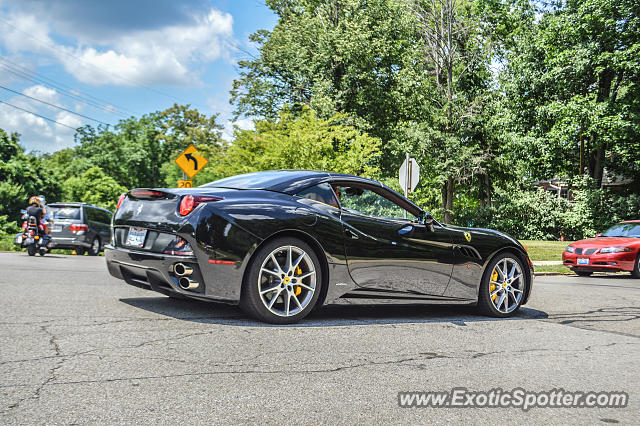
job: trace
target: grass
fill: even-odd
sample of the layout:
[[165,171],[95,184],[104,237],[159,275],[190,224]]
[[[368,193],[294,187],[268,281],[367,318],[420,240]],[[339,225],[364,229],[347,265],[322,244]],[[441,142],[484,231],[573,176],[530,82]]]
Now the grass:
[[570,241],[548,241],[526,240],[520,240],[521,244],[526,247],[528,253],[532,261],[562,261],[562,254],[566,246],[572,242]]
[[[562,261],[562,254],[566,246],[572,242],[570,241],[550,241],[528,240],[521,240],[522,245],[525,246],[532,262],[541,261]],[[568,268],[562,265],[537,265],[534,270],[537,272],[569,273],[573,273]]]

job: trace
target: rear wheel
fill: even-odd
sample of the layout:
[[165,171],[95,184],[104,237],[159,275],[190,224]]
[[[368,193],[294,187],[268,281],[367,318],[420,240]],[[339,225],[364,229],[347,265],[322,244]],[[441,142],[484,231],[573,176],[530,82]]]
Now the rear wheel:
[[46,252],[47,252],[46,249],[40,249],[39,252],[40,256],[45,256]]
[[578,276],[587,277],[592,275],[594,273],[591,271],[574,271]]
[[27,246],[27,252],[29,256],[35,256],[36,252],[37,252],[37,248],[36,248],[35,244],[30,244],[32,245]]
[[636,259],[634,268],[631,274],[633,278],[639,278],[640,280],[640,253],[639,253]]
[[496,317],[505,317],[512,316],[520,307],[524,299],[527,289],[528,284],[524,266],[521,260],[513,253],[504,253],[497,256],[490,262],[484,275],[480,286],[478,300],[478,307],[482,313]]
[[278,324],[288,324],[297,322],[308,315],[315,305],[321,292],[322,274],[320,261],[313,249],[307,243],[295,238],[280,238],[266,244],[258,250],[251,263],[245,278],[240,305],[244,312],[258,320]]
[[89,256],[96,256],[99,254],[100,250],[100,245],[101,247],[100,241],[98,237],[94,237],[94,238],[90,247],[88,251]]

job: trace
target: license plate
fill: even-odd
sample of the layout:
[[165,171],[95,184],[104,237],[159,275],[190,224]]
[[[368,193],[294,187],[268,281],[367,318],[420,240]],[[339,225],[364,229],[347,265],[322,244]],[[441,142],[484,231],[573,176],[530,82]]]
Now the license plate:
[[130,228],[129,231],[126,242],[126,246],[142,247],[144,246],[147,230],[143,228]]
[[589,263],[589,258],[577,258],[577,264],[582,265],[588,265]]
[[26,238],[24,241],[25,245],[28,245],[33,244],[34,240],[33,238]]
[[61,232],[62,230],[62,226],[60,225],[55,225],[54,227],[53,225],[52,232]]

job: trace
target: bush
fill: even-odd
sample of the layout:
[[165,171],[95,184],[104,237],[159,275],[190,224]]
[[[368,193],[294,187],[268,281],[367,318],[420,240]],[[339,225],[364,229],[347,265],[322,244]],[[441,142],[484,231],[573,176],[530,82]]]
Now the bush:
[[595,189],[590,185],[578,185],[573,193],[575,201],[571,202],[542,190],[501,192],[497,194],[491,207],[458,211],[453,222],[465,226],[484,227],[499,230],[520,239],[553,240],[575,240],[592,237],[597,233],[622,220],[637,219],[640,215],[640,195],[618,195],[599,189]]

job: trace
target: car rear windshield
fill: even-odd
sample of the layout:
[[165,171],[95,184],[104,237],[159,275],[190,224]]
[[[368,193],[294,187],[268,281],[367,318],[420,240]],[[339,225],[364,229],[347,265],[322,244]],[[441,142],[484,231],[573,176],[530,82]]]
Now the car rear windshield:
[[74,219],[72,220],[80,219],[80,206],[53,206],[48,208],[50,208],[51,216],[55,219]]
[[640,238],[640,223],[622,223],[613,226],[603,233],[602,236],[607,237],[629,237]]

